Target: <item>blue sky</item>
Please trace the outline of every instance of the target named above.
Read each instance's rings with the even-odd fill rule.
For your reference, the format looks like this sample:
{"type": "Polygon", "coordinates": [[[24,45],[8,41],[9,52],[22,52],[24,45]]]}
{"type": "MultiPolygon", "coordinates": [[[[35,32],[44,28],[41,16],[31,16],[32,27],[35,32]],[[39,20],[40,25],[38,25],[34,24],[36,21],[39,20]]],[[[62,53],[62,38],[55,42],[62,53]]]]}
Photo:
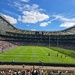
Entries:
{"type": "Polygon", "coordinates": [[[14,26],[20,29],[26,30],[30,30],[43,31],[56,31],[63,30],[75,25],[75,0],[0,0],[0,14],[4,15],[5,18],[14,26]]]}

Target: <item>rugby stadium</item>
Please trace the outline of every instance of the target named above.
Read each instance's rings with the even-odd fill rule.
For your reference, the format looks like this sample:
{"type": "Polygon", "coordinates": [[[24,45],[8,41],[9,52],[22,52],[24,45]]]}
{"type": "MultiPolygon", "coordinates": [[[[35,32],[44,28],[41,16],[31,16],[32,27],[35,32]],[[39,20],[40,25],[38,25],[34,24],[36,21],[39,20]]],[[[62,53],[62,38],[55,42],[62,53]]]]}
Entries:
{"type": "Polygon", "coordinates": [[[74,52],[75,48],[75,26],[72,27],[65,30],[59,31],[37,31],[23,30],[16,28],[11,24],[7,21],[3,15],[0,15],[0,62],[1,64],[6,62],[7,64],[12,63],[13,59],[15,64],[22,64],[39,65],[50,65],[57,66],[55,65],[60,66],[60,65],[64,66],[75,66],[75,50],[74,52]]]}

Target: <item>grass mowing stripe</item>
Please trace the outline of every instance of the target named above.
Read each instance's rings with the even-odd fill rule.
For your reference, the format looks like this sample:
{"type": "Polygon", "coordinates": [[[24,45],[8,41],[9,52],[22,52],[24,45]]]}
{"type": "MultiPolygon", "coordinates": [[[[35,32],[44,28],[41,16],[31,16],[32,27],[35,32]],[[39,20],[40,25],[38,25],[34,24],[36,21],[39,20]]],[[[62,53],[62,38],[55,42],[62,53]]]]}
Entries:
{"type": "Polygon", "coordinates": [[[15,60],[15,62],[37,62],[41,61],[47,63],[60,63],[64,64],[66,63],[69,64],[67,63],[75,64],[75,58],[73,58],[69,56],[68,55],[65,59],[65,53],[64,55],[61,51],[61,53],[57,51],[54,51],[52,48],[50,49],[46,47],[32,46],[22,46],[9,50],[5,51],[5,52],[0,54],[0,61],[8,61],[15,60]],[[59,53],[59,55],[57,58],[56,54],[59,53]],[[50,56],[48,56],[48,53],[50,53],[50,56]],[[62,54],[62,59],[61,57],[62,54]]]}

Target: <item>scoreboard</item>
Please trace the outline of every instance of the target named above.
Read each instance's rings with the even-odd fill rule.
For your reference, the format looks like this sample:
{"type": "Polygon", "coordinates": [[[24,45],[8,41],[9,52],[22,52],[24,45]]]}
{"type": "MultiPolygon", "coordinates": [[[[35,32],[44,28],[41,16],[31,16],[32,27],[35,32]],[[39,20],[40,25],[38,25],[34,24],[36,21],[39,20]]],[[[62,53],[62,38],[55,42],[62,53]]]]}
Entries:
{"type": "Polygon", "coordinates": [[[43,35],[43,32],[41,31],[36,31],[36,35],[43,35]]]}

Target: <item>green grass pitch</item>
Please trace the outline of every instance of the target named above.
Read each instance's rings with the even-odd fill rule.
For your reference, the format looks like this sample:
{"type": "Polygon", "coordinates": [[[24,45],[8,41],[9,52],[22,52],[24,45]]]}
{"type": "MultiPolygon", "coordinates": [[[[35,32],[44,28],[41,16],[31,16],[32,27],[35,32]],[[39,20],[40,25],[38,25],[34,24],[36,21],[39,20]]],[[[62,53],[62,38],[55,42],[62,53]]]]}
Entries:
{"type": "Polygon", "coordinates": [[[39,61],[41,61],[45,63],[56,63],[60,64],[58,63],[65,64],[75,64],[75,57],[72,56],[68,54],[67,53],[73,54],[71,53],[74,51],[61,49],[62,51],[62,52],[57,50],[59,50],[58,48],[54,48],[57,49],[55,50],[52,48],[43,47],[37,46],[20,46],[15,48],[14,48],[10,50],[7,50],[2,53],[0,53],[0,61],[9,62],[11,62],[13,60],[16,62],[34,62],[39,63],[39,61]],[[50,53],[50,56],[48,56],[48,53],[50,53]],[[62,53],[65,52],[66,52],[66,53],[62,53]]]}

